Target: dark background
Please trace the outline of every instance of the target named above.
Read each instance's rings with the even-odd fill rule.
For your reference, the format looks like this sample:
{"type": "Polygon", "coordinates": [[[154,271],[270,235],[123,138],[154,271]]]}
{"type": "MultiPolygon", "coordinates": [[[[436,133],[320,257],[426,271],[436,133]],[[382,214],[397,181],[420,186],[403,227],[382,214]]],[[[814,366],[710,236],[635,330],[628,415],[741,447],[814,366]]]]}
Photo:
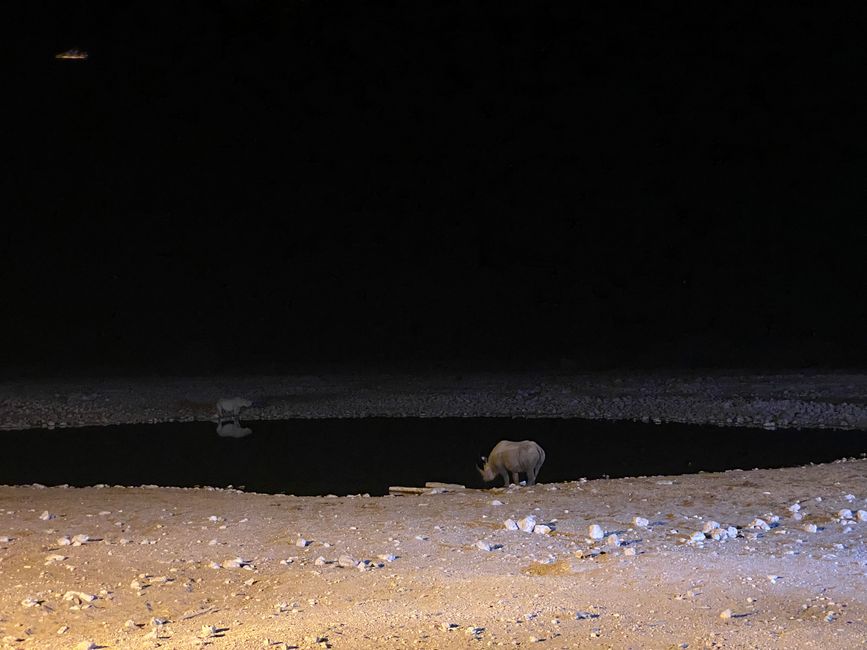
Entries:
{"type": "Polygon", "coordinates": [[[862,367],[867,363],[864,253],[867,246],[867,112],[863,95],[867,25],[853,4],[820,10],[736,4],[682,13],[665,6],[590,8],[535,2],[331,2],[323,0],[213,0],[209,2],[29,2],[5,11],[7,55],[2,167],[0,269],[3,279],[2,368],[44,374],[73,371],[202,372],[291,369],[301,364],[477,363],[575,368],[737,366],[745,367],[862,367]],[[88,61],[58,61],[53,55],[74,46],[89,51],[88,61]]]}

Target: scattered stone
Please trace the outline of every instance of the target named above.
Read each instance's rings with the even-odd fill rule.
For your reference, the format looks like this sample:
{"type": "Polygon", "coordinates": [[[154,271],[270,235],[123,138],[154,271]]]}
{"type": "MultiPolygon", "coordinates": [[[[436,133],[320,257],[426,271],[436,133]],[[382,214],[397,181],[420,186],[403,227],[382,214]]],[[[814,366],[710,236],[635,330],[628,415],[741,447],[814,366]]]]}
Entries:
{"type": "Polygon", "coordinates": [[[636,555],[636,551],[635,547],[630,546],[623,550],[625,551],[623,552],[625,556],[634,556],[636,555]]]}
{"type": "Polygon", "coordinates": [[[531,533],[536,525],[536,517],[533,515],[528,515],[522,519],[517,522],[518,527],[525,532],[531,533]]]}
{"type": "Polygon", "coordinates": [[[699,542],[703,542],[706,538],[704,533],[696,531],[696,532],[692,533],[688,539],[688,542],[693,543],[699,542]]]}
{"type": "Polygon", "coordinates": [[[341,567],[346,568],[355,568],[359,565],[358,561],[351,556],[347,554],[343,554],[339,556],[337,564],[341,567]]]}
{"type": "Polygon", "coordinates": [[[61,562],[67,559],[67,557],[59,554],[52,554],[47,556],[44,563],[46,566],[51,565],[58,562],[61,562]]]}
{"type": "Polygon", "coordinates": [[[599,614],[594,613],[585,611],[578,611],[575,615],[576,620],[588,620],[595,619],[599,618],[599,614]]]}
{"type": "Polygon", "coordinates": [[[230,560],[223,561],[222,566],[224,568],[241,568],[252,567],[250,560],[245,560],[239,557],[235,558],[230,560]]]}
{"type": "Polygon", "coordinates": [[[302,548],[307,547],[311,542],[303,538],[299,537],[295,542],[295,545],[302,548]]]}
{"type": "Polygon", "coordinates": [[[446,622],[442,623],[440,627],[445,631],[450,631],[448,632],[455,630],[459,627],[459,625],[455,623],[444,623],[446,622]]]}
{"type": "Polygon", "coordinates": [[[731,609],[725,609],[720,613],[719,617],[722,619],[731,619],[734,615],[731,609]]]}
{"type": "Polygon", "coordinates": [[[389,562],[389,563],[394,561],[398,558],[395,555],[391,554],[381,554],[377,556],[377,558],[385,562],[389,562]]]}
{"type": "Polygon", "coordinates": [[[604,539],[605,533],[601,526],[597,524],[593,524],[589,526],[589,534],[590,538],[595,540],[599,540],[604,539]]]}
{"type": "Polygon", "coordinates": [[[781,577],[782,576],[774,575],[767,575],[768,580],[772,583],[770,584],[776,584],[777,582],[781,577]]]}
{"type": "Polygon", "coordinates": [[[837,514],[838,518],[846,520],[853,519],[853,512],[849,509],[840,509],[837,514]]]}
{"type": "Polygon", "coordinates": [[[208,638],[214,637],[217,633],[217,628],[213,625],[202,625],[199,632],[198,637],[203,639],[208,638]]]}
{"type": "Polygon", "coordinates": [[[503,504],[504,503],[499,500],[495,499],[490,502],[490,505],[495,506],[502,506],[503,504]]]}
{"type": "Polygon", "coordinates": [[[857,510],[856,515],[857,520],[860,522],[867,522],[867,511],[863,510],[857,510]]]}
{"type": "Polygon", "coordinates": [[[800,504],[798,503],[794,503],[788,507],[788,510],[793,513],[798,512],[801,508],[800,504]]]}
{"type": "Polygon", "coordinates": [[[25,607],[36,607],[41,605],[44,601],[31,597],[26,597],[19,603],[25,607]]]}
{"type": "Polygon", "coordinates": [[[606,542],[607,545],[615,547],[618,547],[622,544],[617,534],[612,534],[607,537],[606,542]]]}
{"type": "Polygon", "coordinates": [[[633,525],[641,528],[645,528],[649,526],[649,520],[645,518],[637,516],[633,520],[633,525]]]}
{"type": "Polygon", "coordinates": [[[0,536],[0,543],[7,543],[12,542],[14,538],[7,536],[0,536]]]}
{"type": "Polygon", "coordinates": [[[548,535],[551,533],[552,529],[550,526],[542,524],[538,524],[534,527],[533,532],[537,534],[548,535]]]}
{"type": "Polygon", "coordinates": [[[481,540],[476,543],[476,547],[483,551],[489,552],[503,548],[501,544],[492,544],[483,540],[481,540]]]}
{"type": "Polygon", "coordinates": [[[829,611],[823,619],[827,622],[832,622],[836,620],[837,616],[836,612],[832,611],[829,611]]]}
{"type": "Polygon", "coordinates": [[[74,650],[95,650],[100,647],[95,643],[91,641],[82,641],[74,646],[74,650]]]}
{"type": "Polygon", "coordinates": [[[46,510],[47,511],[43,511],[39,517],[40,520],[46,521],[51,520],[56,518],[56,516],[50,513],[46,510]]]}
{"type": "Polygon", "coordinates": [[[324,566],[330,563],[322,556],[318,556],[314,562],[315,567],[316,566],[324,566]]]}
{"type": "Polygon", "coordinates": [[[711,530],[708,534],[710,538],[716,541],[721,541],[729,536],[728,530],[719,527],[711,530]]]}
{"type": "Polygon", "coordinates": [[[62,537],[57,539],[56,542],[59,546],[67,546],[72,545],[72,541],[68,536],[64,536],[62,537]]]}
{"type": "Polygon", "coordinates": [[[509,530],[518,530],[519,528],[518,524],[512,519],[510,518],[504,521],[504,527],[509,530]]]}
{"type": "Polygon", "coordinates": [[[705,522],[702,528],[702,532],[706,534],[710,534],[713,530],[721,528],[721,525],[715,521],[712,520],[705,522]]]}
{"type": "Polygon", "coordinates": [[[90,540],[89,536],[85,534],[78,534],[73,537],[71,541],[72,546],[80,546],[86,543],[90,540]]]}
{"type": "Polygon", "coordinates": [[[750,528],[758,529],[764,531],[770,530],[770,525],[764,520],[760,518],[755,518],[749,525],[750,528]]]}
{"type": "Polygon", "coordinates": [[[805,532],[812,533],[816,533],[818,530],[817,526],[814,524],[809,523],[803,525],[803,529],[805,532]]]}
{"type": "Polygon", "coordinates": [[[72,601],[77,604],[81,604],[83,602],[91,602],[96,600],[97,596],[83,592],[77,591],[67,591],[63,596],[63,601],[72,601]]]}

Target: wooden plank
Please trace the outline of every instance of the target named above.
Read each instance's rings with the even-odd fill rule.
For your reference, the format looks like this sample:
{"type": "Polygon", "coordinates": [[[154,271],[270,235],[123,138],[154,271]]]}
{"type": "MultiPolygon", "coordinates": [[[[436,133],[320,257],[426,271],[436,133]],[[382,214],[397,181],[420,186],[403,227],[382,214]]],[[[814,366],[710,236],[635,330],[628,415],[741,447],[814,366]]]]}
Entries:
{"type": "Polygon", "coordinates": [[[395,494],[423,494],[429,492],[430,488],[422,487],[414,487],[394,486],[390,486],[388,492],[395,494]]]}
{"type": "Polygon", "coordinates": [[[431,481],[424,484],[428,488],[439,488],[455,490],[466,489],[464,485],[452,483],[447,483],[431,481]]]}

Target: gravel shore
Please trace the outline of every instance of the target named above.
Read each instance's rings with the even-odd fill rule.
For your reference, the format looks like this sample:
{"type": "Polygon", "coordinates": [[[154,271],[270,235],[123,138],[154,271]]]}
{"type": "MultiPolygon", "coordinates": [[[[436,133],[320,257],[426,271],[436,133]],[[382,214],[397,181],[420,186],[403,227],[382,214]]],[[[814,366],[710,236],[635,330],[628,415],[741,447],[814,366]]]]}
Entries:
{"type": "Polygon", "coordinates": [[[772,374],[715,371],[706,373],[619,373],[551,374],[534,373],[400,374],[367,373],[169,378],[146,377],[10,381],[0,382],[0,429],[71,427],[139,423],[215,421],[215,402],[222,397],[241,396],[254,401],[254,406],[244,411],[244,421],[312,418],[405,417],[555,417],[755,427],[770,429],[807,428],[867,429],[867,374],[847,372],[795,372],[772,374]]]}

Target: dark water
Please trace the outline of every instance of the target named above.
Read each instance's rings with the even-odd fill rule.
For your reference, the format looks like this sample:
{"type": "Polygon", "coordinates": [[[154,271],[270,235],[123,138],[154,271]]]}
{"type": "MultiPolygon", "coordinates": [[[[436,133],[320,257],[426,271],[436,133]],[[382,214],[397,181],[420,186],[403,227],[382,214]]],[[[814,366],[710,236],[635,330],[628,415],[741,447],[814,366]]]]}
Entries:
{"type": "Polygon", "coordinates": [[[385,494],[390,485],[422,486],[425,481],[457,482],[472,487],[483,487],[474,462],[501,439],[535,439],[548,453],[538,480],[548,482],[589,478],[665,474],[790,466],[860,455],[867,447],[861,432],[822,430],[767,431],[752,429],[555,419],[453,418],[448,419],[374,418],[366,419],[248,422],[254,434],[238,439],[218,437],[213,424],[203,423],[123,426],[0,432],[4,443],[0,461],[0,484],[93,485],[98,483],[131,485],[152,484],[167,486],[242,486],[249,491],[299,494],[385,494]]]}

